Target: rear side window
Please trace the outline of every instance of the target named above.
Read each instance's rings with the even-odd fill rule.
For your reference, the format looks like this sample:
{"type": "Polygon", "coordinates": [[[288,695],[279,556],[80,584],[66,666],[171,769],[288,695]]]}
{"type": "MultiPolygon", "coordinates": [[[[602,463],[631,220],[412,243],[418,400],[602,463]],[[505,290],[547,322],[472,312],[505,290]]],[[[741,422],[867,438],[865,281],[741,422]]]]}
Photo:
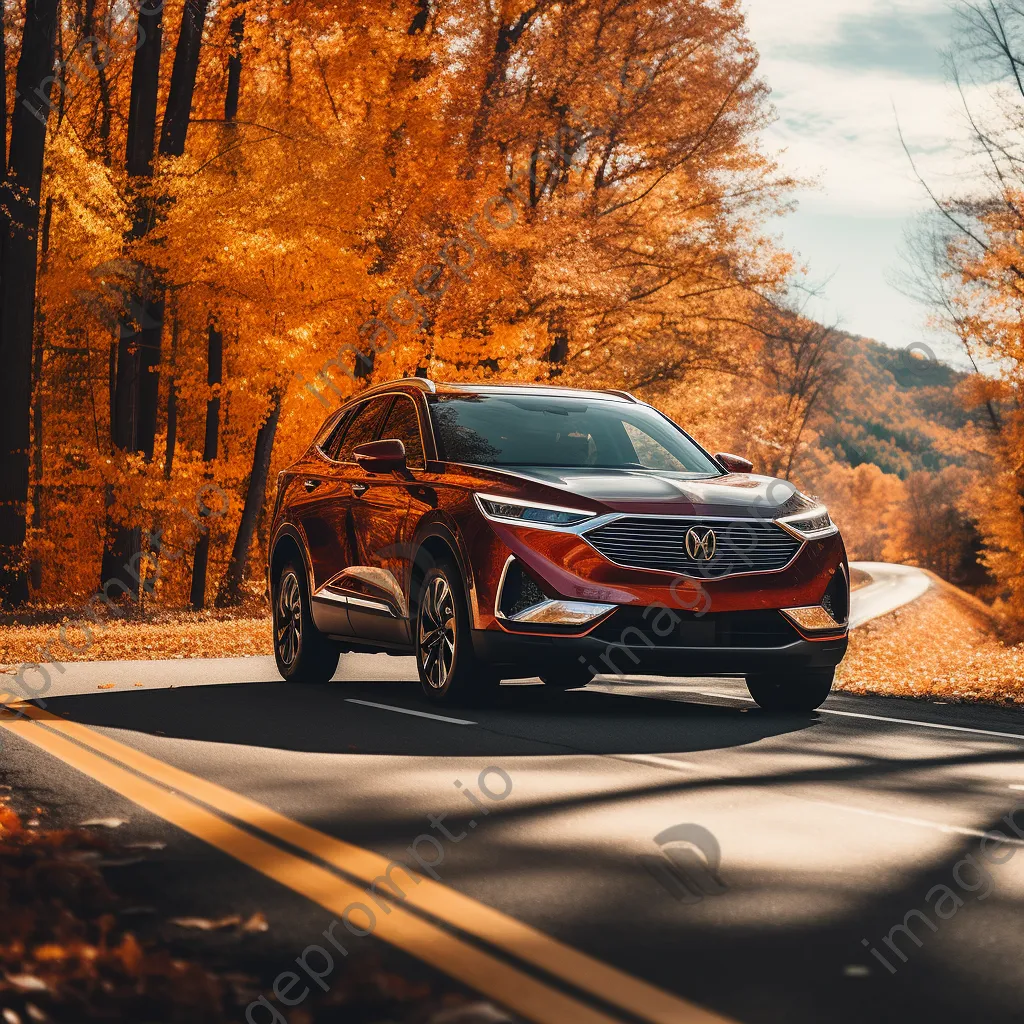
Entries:
{"type": "Polygon", "coordinates": [[[357,446],[374,440],[378,423],[382,414],[390,401],[388,396],[371,400],[358,408],[347,422],[341,435],[336,442],[334,452],[329,454],[336,462],[353,462],[353,449],[357,446]]]}
{"type": "Polygon", "coordinates": [[[380,439],[400,439],[405,446],[407,466],[414,468],[423,468],[424,464],[423,448],[417,411],[413,400],[405,396],[397,396],[380,431],[380,439]]]}
{"type": "Polygon", "coordinates": [[[317,446],[323,454],[329,458],[334,459],[344,433],[356,410],[349,410],[336,420],[333,426],[329,426],[318,439],[317,446]]]}

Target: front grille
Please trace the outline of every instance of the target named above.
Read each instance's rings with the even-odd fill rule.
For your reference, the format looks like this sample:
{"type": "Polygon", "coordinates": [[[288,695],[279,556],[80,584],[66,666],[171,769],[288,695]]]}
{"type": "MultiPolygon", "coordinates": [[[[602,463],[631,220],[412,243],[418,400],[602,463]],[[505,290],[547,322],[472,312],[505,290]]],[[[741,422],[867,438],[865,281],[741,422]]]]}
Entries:
{"type": "Polygon", "coordinates": [[[710,579],[745,573],[769,572],[781,569],[791,561],[802,543],[773,522],[753,519],[719,520],[692,518],[684,519],[626,516],[586,532],[583,536],[605,557],[623,566],[671,572],[692,577],[710,579]],[[709,560],[699,549],[695,556],[687,551],[686,536],[693,529],[701,539],[709,529],[714,532],[714,554],[709,560]]]}
{"type": "Polygon", "coordinates": [[[757,610],[700,614],[688,611],[658,606],[651,607],[623,606],[598,626],[590,635],[612,646],[632,648],[647,647],[679,647],[728,649],[749,648],[780,648],[801,638],[778,610],[757,610]]]}

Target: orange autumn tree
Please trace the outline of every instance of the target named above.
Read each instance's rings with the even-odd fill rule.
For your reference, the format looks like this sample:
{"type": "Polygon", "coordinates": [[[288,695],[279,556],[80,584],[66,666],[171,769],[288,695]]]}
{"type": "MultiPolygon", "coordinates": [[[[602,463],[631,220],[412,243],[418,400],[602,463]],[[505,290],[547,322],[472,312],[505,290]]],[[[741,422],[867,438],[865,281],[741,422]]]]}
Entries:
{"type": "Polygon", "coordinates": [[[656,389],[726,365],[738,375],[762,356],[764,299],[780,296],[791,262],[766,238],[768,218],[780,211],[788,185],[756,143],[771,113],[739,5],[729,0],[491,2],[487,0],[398,0],[394,3],[240,0],[215,6],[169,0],[162,14],[162,45],[150,69],[158,113],[150,173],[132,175],[126,165],[136,72],[134,13],[106,0],[65,0],[62,53],[95,36],[49,133],[43,197],[49,227],[39,287],[34,499],[28,550],[37,598],[90,595],[127,535],[137,538],[142,599],[180,605],[230,604],[260,590],[258,562],[273,478],[302,448],[328,410],[369,382],[418,371],[447,378],[489,376],[533,380],[559,375],[573,382],[656,389]],[[145,357],[130,406],[152,426],[152,450],[120,444],[110,414],[124,390],[123,359],[145,357]],[[185,142],[165,147],[164,129],[181,52],[194,55],[185,142]],[[200,26],[185,47],[181,29],[200,26]]]}
{"type": "Polygon", "coordinates": [[[1024,56],[1018,45],[1024,26],[1024,12],[1015,3],[997,0],[985,5],[963,4],[961,10],[967,57],[955,70],[964,96],[982,97],[967,112],[978,163],[966,168],[967,185],[960,194],[943,197],[930,191],[935,207],[934,218],[915,241],[916,286],[933,308],[935,322],[955,333],[976,372],[961,391],[966,406],[982,411],[981,425],[960,439],[964,451],[979,460],[980,469],[970,497],[970,511],[983,538],[982,561],[1000,583],[1010,611],[1019,619],[1024,618],[1024,211],[1024,86],[1018,73],[1024,56]]]}

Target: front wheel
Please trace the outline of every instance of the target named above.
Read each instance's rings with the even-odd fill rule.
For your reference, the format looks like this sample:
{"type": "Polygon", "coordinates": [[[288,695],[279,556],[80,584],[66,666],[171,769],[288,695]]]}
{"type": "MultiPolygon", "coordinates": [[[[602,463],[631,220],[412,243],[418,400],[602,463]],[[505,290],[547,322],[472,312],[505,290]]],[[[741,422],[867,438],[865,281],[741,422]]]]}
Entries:
{"type": "Polygon", "coordinates": [[[318,631],[312,619],[309,592],[304,568],[290,561],[283,568],[275,588],[273,605],[274,617],[274,651],[279,672],[286,681],[322,683],[329,681],[337,670],[339,648],[318,631]]]}
{"type": "Polygon", "coordinates": [[[829,696],[834,678],[835,668],[788,671],[783,670],[768,674],[749,674],[746,680],[749,693],[759,706],[767,711],[808,712],[817,709],[829,696]]]}
{"type": "Polygon", "coordinates": [[[439,703],[478,703],[492,696],[500,682],[493,671],[476,657],[471,640],[469,618],[458,568],[450,562],[442,560],[427,571],[418,592],[415,621],[416,635],[416,661],[422,689],[427,699],[439,703]]]}

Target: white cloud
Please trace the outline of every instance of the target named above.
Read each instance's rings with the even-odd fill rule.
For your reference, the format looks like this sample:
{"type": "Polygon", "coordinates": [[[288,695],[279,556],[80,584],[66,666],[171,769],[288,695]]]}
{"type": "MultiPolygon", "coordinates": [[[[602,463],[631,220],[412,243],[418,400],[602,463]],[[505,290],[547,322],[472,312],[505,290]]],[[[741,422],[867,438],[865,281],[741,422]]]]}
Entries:
{"type": "Polygon", "coordinates": [[[744,0],[749,33],[761,55],[760,73],[770,86],[779,120],[764,134],[765,148],[781,153],[782,167],[797,176],[817,178],[818,188],[799,194],[800,210],[783,230],[783,239],[800,250],[816,282],[833,274],[821,315],[841,317],[845,327],[897,345],[919,340],[924,313],[886,283],[886,270],[898,267],[900,229],[929,204],[901,145],[896,118],[920,172],[941,193],[963,178],[964,123],[958,94],[946,78],[943,51],[954,45],[956,21],[946,0],[744,0]]]}

